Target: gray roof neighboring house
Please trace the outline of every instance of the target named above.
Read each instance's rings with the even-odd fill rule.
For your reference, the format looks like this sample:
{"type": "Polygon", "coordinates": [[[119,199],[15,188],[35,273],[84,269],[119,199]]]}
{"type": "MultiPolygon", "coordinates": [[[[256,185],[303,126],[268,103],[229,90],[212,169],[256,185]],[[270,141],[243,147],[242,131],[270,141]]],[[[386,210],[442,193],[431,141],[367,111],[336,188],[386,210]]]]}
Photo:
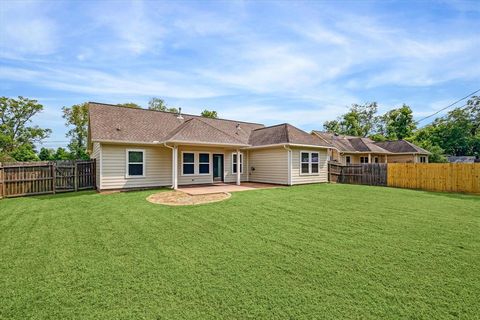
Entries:
{"type": "Polygon", "coordinates": [[[447,158],[449,163],[472,163],[476,162],[476,157],[474,156],[448,156],[447,158]]]}
{"type": "Polygon", "coordinates": [[[261,124],[230,120],[206,118],[199,116],[133,108],[90,102],[89,107],[89,142],[97,141],[135,143],[143,144],[154,143],[204,144],[228,145],[246,147],[259,147],[278,144],[293,144],[327,148],[332,146],[317,137],[307,133],[289,124],[284,124],[268,127],[261,124]]]}
{"type": "Polygon", "coordinates": [[[318,131],[313,131],[319,138],[331,144],[335,148],[341,152],[350,153],[372,153],[383,154],[404,153],[408,153],[431,154],[426,150],[421,148],[407,141],[403,140],[386,141],[382,142],[376,142],[368,138],[343,135],[339,135],[331,133],[318,131]]]}

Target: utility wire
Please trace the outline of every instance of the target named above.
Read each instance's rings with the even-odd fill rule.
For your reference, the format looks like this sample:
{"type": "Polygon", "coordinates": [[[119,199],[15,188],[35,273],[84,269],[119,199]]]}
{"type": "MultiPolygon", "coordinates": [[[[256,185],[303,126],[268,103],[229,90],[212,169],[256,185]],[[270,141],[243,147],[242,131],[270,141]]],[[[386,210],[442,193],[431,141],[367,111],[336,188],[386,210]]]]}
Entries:
{"type": "MultiPolygon", "coordinates": [[[[417,123],[417,124],[422,121],[436,115],[444,110],[449,108],[461,101],[466,99],[478,92],[480,92],[480,89],[477,90],[462,98],[441,109],[432,114],[425,117],[415,122],[417,123]]],[[[466,105],[462,106],[463,107],[466,105]]]]}

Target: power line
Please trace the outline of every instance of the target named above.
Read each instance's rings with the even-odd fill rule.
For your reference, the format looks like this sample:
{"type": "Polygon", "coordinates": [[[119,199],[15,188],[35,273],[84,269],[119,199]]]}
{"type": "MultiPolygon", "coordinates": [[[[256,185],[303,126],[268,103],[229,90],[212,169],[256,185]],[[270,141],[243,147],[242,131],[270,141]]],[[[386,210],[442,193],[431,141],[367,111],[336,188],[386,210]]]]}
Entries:
{"type": "MultiPolygon", "coordinates": [[[[449,108],[461,101],[464,100],[469,97],[473,95],[478,92],[480,92],[480,89],[477,90],[462,98],[443,108],[430,115],[427,116],[415,122],[417,123],[417,124],[422,121],[431,117],[443,111],[444,110],[449,108]]],[[[462,106],[463,107],[466,105],[462,106]]]]}

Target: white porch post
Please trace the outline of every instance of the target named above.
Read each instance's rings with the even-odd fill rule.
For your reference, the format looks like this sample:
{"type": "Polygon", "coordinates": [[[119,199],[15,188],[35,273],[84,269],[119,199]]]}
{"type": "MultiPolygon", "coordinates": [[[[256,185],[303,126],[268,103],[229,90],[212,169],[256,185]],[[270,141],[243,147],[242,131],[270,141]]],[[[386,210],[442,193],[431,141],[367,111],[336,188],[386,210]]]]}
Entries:
{"type": "Polygon", "coordinates": [[[368,163],[372,163],[372,155],[370,152],[368,155],[368,163]]]}
{"type": "Polygon", "coordinates": [[[237,149],[236,154],[237,161],[236,168],[236,185],[240,185],[241,181],[240,163],[240,153],[239,149],[237,149]]]}
{"type": "Polygon", "coordinates": [[[178,189],[178,147],[176,146],[174,146],[172,150],[172,187],[174,190],[178,189]]]}
{"type": "Polygon", "coordinates": [[[386,153],[385,156],[385,163],[389,162],[388,161],[387,157],[388,157],[386,153]]]}

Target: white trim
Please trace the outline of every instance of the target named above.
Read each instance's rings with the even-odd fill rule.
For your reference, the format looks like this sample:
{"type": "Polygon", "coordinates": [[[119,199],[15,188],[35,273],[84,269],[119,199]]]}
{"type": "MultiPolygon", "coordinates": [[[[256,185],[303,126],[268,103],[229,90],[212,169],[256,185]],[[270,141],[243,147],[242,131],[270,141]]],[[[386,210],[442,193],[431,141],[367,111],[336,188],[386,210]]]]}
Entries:
{"type": "Polygon", "coordinates": [[[183,145],[187,146],[192,145],[200,146],[204,145],[211,146],[228,146],[242,147],[246,147],[250,146],[247,144],[243,144],[239,143],[240,144],[223,143],[203,142],[191,142],[185,141],[167,140],[169,141],[165,141],[165,143],[175,143],[179,145],[183,145]]]}
{"type": "Polygon", "coordinates": [[[212,175],[213,178],[213,161],[211,152],[206,152],[198,151],[198,175],[205,176],[212,175]],[[208,154],[209,156],[209,163],[208,161],[209,168],[209,172],[207,173],[200,173],[200,165],[203,164],[208,164],[205,162],[200,162],[200,154],[208,154]]]}
{"type": "MultiPolygon", "coordinates": [[[[212,152],[210,151],[193,151],[183,150],[181,153],[181,176],[189,177],[194,176],[212,176],[212,180],[213,178],[213,169],[212,152]],[[209,154],[209,173],[200,173],[200,154],[209,154]],[[194,173],[192,174],[185,174],[183,171],[183,165],[185,164],[193,164],[194,166],[194,173]],[[184,163],[183,160],[184,159],[183,154],[186,154],[184,153],[194,154],[194,163],[190,162],[184,163]]],[[[205,163],[207,162],[203,163],[201,164],[207,164],[205,163]]]]}
{"type": "Polygon", "coordinates": [[[97,180],[100,179],[99,185],[99,189],[102,190],[103,171],[103,162],[102,158],[103,158],[102,148],[103,148],[101,143],[99,143],[100,153],[99,158],[100,156],[99,162],[99,166],[100,166],[99,170],[100,174],[100,177],[97,177],[97,180]]]}
{"type": "Polygon", "coordinates": [[[299,171],[299,175],[304,176],[315,176],[320,175],[320,152],[316,151],[312,151],[300,150],[299,157],[300,166],[299,171]],[[302,153],[308,153],[309,155],[308,164],[309,172],[307,173],[303,173],[302,170],[302,164],[303,164],[307,163],[302,161],[302,153]],[[315,163],[318,165],[318,172],[314,173],[312,171],[312,164],[314,163],[312,160],[312,153],[317,153],[318,155],[318,162],[315,163]]]}
{"type": "Polygon", "coordinates": [[[345,164],[351,164],[352,162],[352,160],[351,155],[344,155],[345,157],[345,164]],[[348,163],[347,161],[347,156],[349,159],[348,163]]]}
{"type": "Polygon", "coordinates": [[[287,151],[287,183],[288,185],[292,185],[292,151],[289,147],[285,146],[284,147],[287,151]]]}
{"type": "MultiPolygon", "coordinates": [[[[243,174],[244,170],[244,153],[240,152],[240,159],[241,159],[240,163],[241,165],[240,169],[240,174],[243,174]]],[[[235,152],[232,152],[231,160],[231,164],[232,174],[236,174],[236,172],[234,172],[234,161],[233,159],[235,154],[237,154],[236,150],[235,152]]]]}
{"type": "Polygon", "coordinates": [[[273,144],[257,146],[253,146],[245,148],[244,149],[244,150],[257,149],[275,147],[280,147],[284,146],[299,147],[315,148],[324,149],[334,149],[340,152],[337,148],[333,147],[325,146],[312,145],[300,144],[284,143],[281,143],[277,144],[273,144]]]}
{"type": "Polygon", "coordinates": [[[141,178],[145,178],[146,176],[146,150],[144,149],[126,149],[126,159],[125,164],[126,162],[126,167],[125,178],[130,179],[141,178]],[[129,175],[129,164],[141,164],[138,162],[134,162],[130,163],[129,158],[129,152],[142,152],[142,175],[129,175]]]}
{"type": "Polygon", "coordinates": [[[181,176],[195,176],[196,171],[195,167],[196,169],[195,163],[196,165],[196,159],[195,152],[191,151],[182,151],[181,154],[181,162],[180,160],[181,166],[181,176]],[[193,169],[194,169],[192,174],[185,174],[184,171],[184,164],[193,164],[193,169]],[[193,162],[190,162],[184,163],[184,153],[193,154],[194,157],[193,162]]]}

